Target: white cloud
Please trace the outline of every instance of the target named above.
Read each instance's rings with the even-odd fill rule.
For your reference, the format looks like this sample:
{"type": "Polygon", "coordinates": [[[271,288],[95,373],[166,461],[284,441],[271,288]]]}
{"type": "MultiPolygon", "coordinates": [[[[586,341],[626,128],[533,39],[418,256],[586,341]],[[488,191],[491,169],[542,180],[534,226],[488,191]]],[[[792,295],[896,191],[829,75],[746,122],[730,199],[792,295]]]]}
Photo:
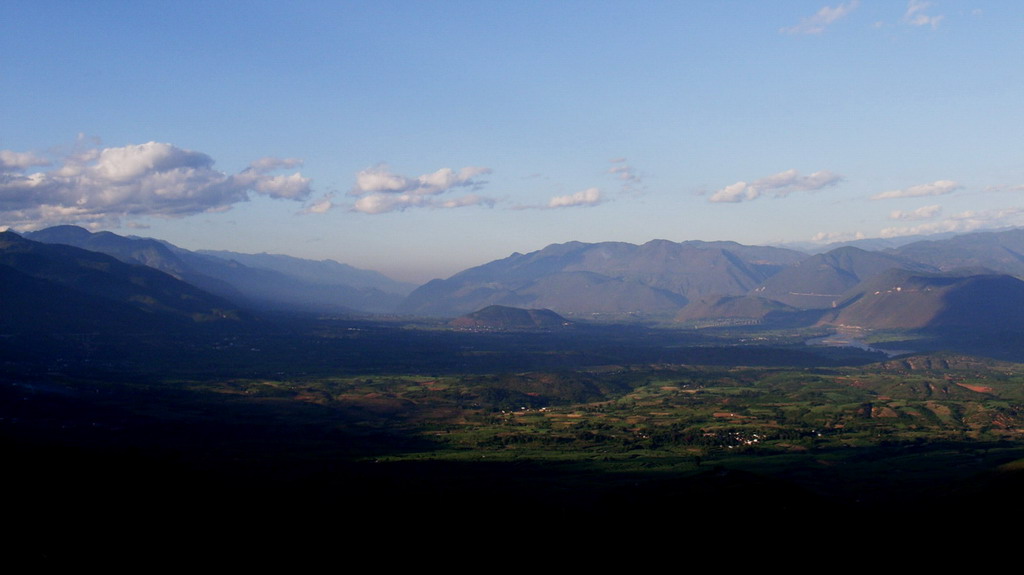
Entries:
{"type": "Polygon", "coordinates": [[[878,193],[871,197],[872,200],[893,199],[901,198],[931,196],[948,194],[963,187],[955,181],[947,180],[939,180],[932,183],[919,185],[901,189],[878,193]]]}
{"type": "Polygon", "coordinates": [[[614,165],[607,170],[607,172],[622,182],[622,191],[631,194],[638,194],[644,191],[643,181],[634,168],[626,162],[626,158],[617,158],[609,161],[614,165]]]}
{"type": "Polygon", "coordinates": [[[226,210],[236,203],[249,200],[251,195],[263,195],[275,198],[299,200],[306,198],[311,193],[310,180],[297,172],[286,175],[273,175],[268,172],[300,165],[299,160],[266,158],[257,161],[239,174],[227,175],[213,168],[214,161],[208,155],[164,143],[150,142],[145,144],[111,148],[87,148],[52,162],[35,155],[6,151],[0,153],[3,164],[0,174],[0,216],[18,228],[33,229],[63,223],[102,225],[119,223],[124,219],[139,216],[181,217],[199,213],[226,210]],[[57,164],[49,171],[25,173],[30,166],[57,164]]]}
{"type": "Polygon", "coordinates": [[[762,178],[751,183],[741,181],[718,190],[709,197],[710,202],[724,202],[733,203],[756,199],[765,193],[772,193],[777,197],[784,197],[793,192],[800,191],[815,191],[835,185],[842,180],[842,176],[828,171],[819,171],[806,176],[801,176],[797,170],[793,169],[762,178]]]}
{"type": "Polygon", "coordinates": [[[445,208],[456,208],[461,207],[482,205],[490,207],[497,203],[494,199],[473,194],[442,201],[436,203],[436,207],[445,208]]]}
{"type": "Polygon", "coordinates": [[[819,232],[811,238],[811,242],[820,243],[831,243],[845,241],[849,241],[865,239],[866,235],[861,232],[819,232]]]}
{"type": "Polygon", "coordinates": [[[450,208],[477,205],[493,205],[494,200],[471,194],[461,198],[440,198],[436,197],[460,187],[480,188],[485,182],[476,179],[480,176],[491,173],[491,169],[484,167],[466,167],[456,171],[446,167],[431,173],[412,178],[393,173],[385,164],[357,172],[356,183],[348,195],[359,196],[353,205],[353,210],[369,214],[377,214],[417,207],[450,208]]]}
{"type": "Polygon", "coordinates": [[[778,196],[784,196],[793,191],[816,191],[836,184],[843,179],[840,175],[827,171],[819,171],[806,176],[800,176],[796,169],[792,169],[757,181],[753,184],[756,188],[772,191],[778,196]]]}
{"type": "Polygon", "coordinates": [[[548,208],[558,208],[584,206],[593,206],[602,203],[602,195],[599,189],[594,186],[585,190],[568,195],[558,196],[551,198],[547,205],[548,208]]]}
{"type": "Polygon", "coordinates": [[[421,196],[416,196],[408,194],[393,195],[379,194],[372,194],[360,198],[354,203],[353,208],[354,211],[370,214],[379,214],[399,210],[403,210],[409,207],[416,207],[426,205],[426,199],[421,196]]]}
{"type": "Polygon", "coordinates": [[[444,192],[453,187],[472,186],[477,183],[472,179],[480,175],[485,175],[491,172],[490,168],[476,167],[467,167],[462,169],[457,173],[449,168],[443,168],[431,174],[423,175],[418,178],[419,187],[427,193],[435,194],[444,192]]]}
{"type": "Polygon", "coordinates": [[[929,26],[936,29],[944,16],[940,15],[936,16],[930,16],[924,13],[931,5],[931,3],[923,0],[909,0],[907,9],[902,19],[904,23],[914,26],[929,26]]]}
{"type": "Polygon", "coordinates": [[[6,171],[10,169],[17,170],[22,170],[31,167],[49,165],[50,161],[47,159],[32,153],[17,152],[6,150],[0,150],[0,170],[6,171]]]}
{"type": "Polygon", "coordinates": [[[1014,207],[980,212],[968,211],[953,215],[943,220],[914,226],[885,228],[880,232],[880,236],[886,238],[913,235],[922,235],[947,232],[955,232],[962,233],[1006,226],[1017,226],[1024,223],[1024,208],[1014,207]]]}
{"type": "Polygon", "coordinates": [[[91,171],[94,177],[114,185],[130,183],[146,176],[168,176],[177,171],[185,175],[190,170],[210,169],[214,161],[206,154],[178,148],[169,144],[150,142],[145,144],[98,150],[93,165],[79,164],[73,166],[85,172],[91,171]]]}
{"type": "Polygon", "coordinates": [[[938,205],[931,205],[929,206],[925,206],[909,212],[899,210],[895,210],[890,213],[890,219],[897,220],[923,220],[932,219],[941,212],[942,208],[938,205]]]}
{"type": "Polygon", "coordinates": [[[478,167],[469,167],[463,168],[457,172],[449,168],[443,168],[433,173],[422,175],[414,179],[391,173],[387,165],[382,165],[361,171],[356,175],[356,184],[350,195],[358,195],[382,193],[409,193],[415,195],[434,195],[443,193],[455,187],[476,186],[482,183],[474,180],[475,177],[491,173],[490,168],[478,167]]]}
{"type": "Polygon", "coordinates": [[[309,205],[300,212],[300,214],[321,214],[325,213],[334,207],[333,199],[334,195],[333,193],[327,193],[322,197],[309,205]]]}
{"type": "Polygon", "coordinates": [[[301,167],[303,162],[296,158],[281,158],[265,157],[250,163],[249,169],[262,173],[279,169],[291,169],[301,167]]]}
{"type": "Polygon", "coordinates": [[[858,7],[860,0],[853,0],[840,4],[834,7],[824,6],[812,16],[802,19],[800,23],[795,26],[780,29],[780,32],[788,34],[820,34],[830,25],[836,21],[846,16],[858,7]]]}
{"type": "Polygon", "coordinates": [[[380,167],[359,171],[356,176],[356,183],[352,193],[354,195],[369,193],[392,192],[400,192],[412,186],[411,181],[404,177],[390,173],[385,166],[378,166],[380,167]]]}
{"type": "Polygon", "coordinates": [[[734,203],[743,201],[756,199],[760,194],[758,190],[750,186],[744,181],[740,181],[716,191],[709,198],[709,202],[721,203],[719,202],[730,203],[734,203]]]}

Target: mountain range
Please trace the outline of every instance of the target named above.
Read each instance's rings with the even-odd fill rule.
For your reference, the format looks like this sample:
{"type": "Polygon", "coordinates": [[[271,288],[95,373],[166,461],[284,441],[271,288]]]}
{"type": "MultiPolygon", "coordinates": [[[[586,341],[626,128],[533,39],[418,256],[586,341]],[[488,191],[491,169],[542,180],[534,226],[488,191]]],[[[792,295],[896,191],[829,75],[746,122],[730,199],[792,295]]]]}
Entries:
{"type": "MultiPolygon", "coordinates": [[[[986,232],[911,243],[877,252],[847,245],[814,255],[782,248],[747,246],[731,242],[670,242],[659,239],[639,246],[614,242],[557,244],[529,254],[518,254],[461,272],[447,279],[434,280],[413,291],[398,308],[405,313],[442,317],[464,314],[490,304],[549,309],[569,317],[663,317],[671,314],[677,321],[698,323],[777,322],[783,324],[827,322],[824,311],[851,304],[859,286],[893,269],[920,274],[937,274],[954,271],[958,278],[967,275],[1003,275],[1012,280],[1024,277],[1024,230],[1015,229],[999,232],[986,232]]],[[[978,288],[971,282],[956,288],[970,291],[978,288]]],[[[922,321],[906,321],[906,327],[918,327],[922,321]]]]}
{"type": "Polygon", "coordinates": [[[259,310],[312,312],[321,313],[384,313],[392,310],[415,286],[398,282],[375,271],[363,270],[330,260],[314,261],[273,254],[245,254],[223,251],[193,252],[156,239],[119,236],[110,232],[91,232],[78,226],[58,226],[24,234],[27,239],[49,244],[64,244],[107,254],[125,263],[144,265],[159,270],[243,307],[259,310]]]}
{"type": "Polygon", "coordinates": [[[46,244],[26,239],[12,232],[0,232],[0,327],[4,332],[87,333],[98,329],[131,331],[175,328],[198,322],[234,321],[247,318],[247,314],[231,302],[163,272],[144,265],[126,263],[105,254],[60,244],[46,244]]]}
{"type": "Polygon", "coordinates": [[[995,330],[1020,330],[1024,323],[1024,281],[1009,275],[989,273],[974,273],[969,269],[938,273],[921,273],[894,267],[859,284],[844,296],[844,301],[822,317],[821,322],[836,325],[866,326],[877,329],[897,328],[902,329],[933,328],[971,328],[982,326],[995,330]]]}
{"type": "Polygon", "coordinates": [[[867,251],[850,246],[842,247],[806,258],[782,270],[765,281],[751,292],[758,296],[799,308],[808,309],[829,307],[846,292],[861,282],[893,268],[925,272],[938,272],[937,268],[893,254],[867,251]]]}
{"type": "Polygon", "coordinates": [[[788,249],[743,245],[732,242],[675,242],[656,240],[640,245],[617,242],[588,243],[574,242],[553,245],[529,254],[516,253],[506,258],[466,270],[444,280],[434,280],[414,290],[399,307],[400,312],[417,315],[438,316],[460,315],[491,304],[552,309],[559,314],[620,316],[672,314],[693,299],[710,294],[745,294],[781,270],[806,258],[806,254],[788,249]]]}
{"type": "MultiPolygon", "coordinates": [[[[984,232],[914,242],[878,250],[867,250],[848,244],[817,255],[781,247],[751,246],[725,241],[651,241],[641,245],[617,242],[555,244],[527,254],[517,253],[416,287],[330,260],[312,261],[282,255],[186,250],[160,240],[122,236],[70,226],[60,226],[18,236],[8,232],[4,254],[18,242],[71,246],[105,254],[123,264],[154,269],[212,298],[191,313],[208,314],[211,309],[232,309],[371,314],[389,313],[440,318],[464,317],[463,322],[492,321],[467,315],[489,307],[549,310],[568,319],[644,319],[696,325],[755,323],[783,326],[806,325],[858,325],[862,327],[917,329],[932,326],[963,326],[975,323],[1009,328],[1021,326],[1016,310],[1024,309],[1024,229],[984,232]]],[[[24,253],[20,265],[6,270],[8,286],[23,285],[25,303],[46,292],[39,282],[55,293],[77,284],[25,273],[24,253]]],[[[97,295],[87,289],[63,300],[97,295]]],[[[514,320],[504,311],[505,321],[536,321],[525,317],[514,320]]]]}

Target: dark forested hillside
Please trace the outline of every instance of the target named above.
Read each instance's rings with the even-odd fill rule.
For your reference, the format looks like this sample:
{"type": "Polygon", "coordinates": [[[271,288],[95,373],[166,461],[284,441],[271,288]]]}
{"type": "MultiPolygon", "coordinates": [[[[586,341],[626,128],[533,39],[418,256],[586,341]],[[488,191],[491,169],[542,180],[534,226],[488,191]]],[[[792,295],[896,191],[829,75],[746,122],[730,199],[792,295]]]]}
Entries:
{"type": "Polygon", "coordinates": [[[241,314],[232,303],[148,266],[127,264],[110,256],[65,245],[44,244],[26,239],[12,232],[1,232],[0,237],[0,272],[3,276],[3,322],[8,329],[22,329],[64,331],[81,328],[86,322],[94,329],[119,328],[145,320],[153,325],[171,321],[214,321],[239,318],[241,314]]]}
{"type": "Polygon", "coordinates": [[[413,287],[390,279],[376,272],[361,270],[329,260],[320,262],[267,254],[241,254],[230,252],[193,252],[159,240],[121,236],[108,232],[92,232],[76,226],[58,226],[24,234],[27,238],[44,243],[69,245],[107,254],[127,263],[140,264],[154,268],[246,307],[271,310],[342,313],[390,312],[413,287]]]}

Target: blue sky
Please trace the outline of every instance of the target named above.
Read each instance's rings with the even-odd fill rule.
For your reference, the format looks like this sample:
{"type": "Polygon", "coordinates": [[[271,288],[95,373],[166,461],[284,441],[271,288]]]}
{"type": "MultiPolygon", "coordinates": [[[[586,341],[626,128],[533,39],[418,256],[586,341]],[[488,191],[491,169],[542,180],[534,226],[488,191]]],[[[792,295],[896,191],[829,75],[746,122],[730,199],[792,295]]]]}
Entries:
{"type": "Polygon", "coordinates": [[[1024,225],[1024,7],[1012,1],[497,2],[252,2],[7,0],[0,22],[0,226],[28,230],[64,223],[168,240],[185,248],[282,253],[316,259],[329,258],[419,283],[511,254],[566,241],[733,240],[748,244],[842,240],[1024,225]]]}

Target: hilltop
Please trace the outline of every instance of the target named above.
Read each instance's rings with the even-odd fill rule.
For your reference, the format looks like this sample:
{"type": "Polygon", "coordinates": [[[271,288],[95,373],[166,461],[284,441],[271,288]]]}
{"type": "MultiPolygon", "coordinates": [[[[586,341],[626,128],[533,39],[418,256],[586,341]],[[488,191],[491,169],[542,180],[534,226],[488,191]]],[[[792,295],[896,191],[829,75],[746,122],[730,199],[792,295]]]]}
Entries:
{"type": "Polygon", "coordinates": [[[566,327],[571,324],[566,319],[548,309],[522,309],[505,306],[491,305],[472,313],[464,315],[448,322],[448,326],[465,329],[502,330],[517,330],[550,329],[566,327]]]}

